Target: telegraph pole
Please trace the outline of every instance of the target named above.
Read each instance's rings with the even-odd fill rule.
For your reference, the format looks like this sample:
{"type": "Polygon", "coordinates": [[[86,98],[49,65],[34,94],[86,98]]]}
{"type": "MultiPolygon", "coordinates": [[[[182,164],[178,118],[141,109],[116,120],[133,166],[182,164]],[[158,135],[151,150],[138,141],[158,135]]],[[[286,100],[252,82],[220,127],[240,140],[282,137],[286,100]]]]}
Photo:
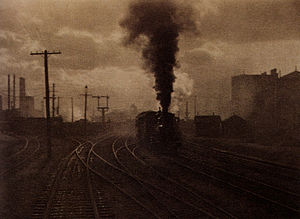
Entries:
{"type": "Polygon", "coordinates": [[[101,110],[102,114],[102,123],[104,128],[105,126],[105,112],[108,111],[109,107],[108,106],[108,102],[109,96],[108,95],[104,96],[100,96],[101,99],[101,97],[106,98],[106,106],[101,106],[103,107],[99,106],[96,108],[99,110],[101,110]]]}
{"type": "Polygon", "coordinates": [[[101,96],[92,96],[92,98],[97,98],[97,107],[100,107],[100,100],[101,96]]]}
{"type": "Polygon", "coordinates": [[[100,100],[101,96],[92,96],[92,98],[97,98],[97,111],[100,106],[100,100]]]}
{"type": "Polygon", "coordinates": [[[8,107],[7,107],[9,111],[11,108],[10,95],[10,75],[8,75],[8,107]]]}
{"type": "Polygon", "coordinates": [[[90,94],[88,94],[88,87],[86,84],[85,89],[85,94],[82,94],[80,95],[85,97],[85,101],[84,116],[84,124],[85,136],[86,134],[86,130],[87,116],[87,97],[92,95],[90,94]]]}
{"type": "Polygon", "coordinates": [[[72,110],[71,114],[72,124],[74,120],[74,116],[73,105],[73,97],[71,97],[71,108],[72,108],[71,112],[72,110]]]}
{"type": "Polygon", "coordinates": [[[45,78],[45,84],[46,102],[46,112],[47,130],[47,138],[48,154],[48,158],[52,157],[51,156],[51,140],[50,136],[51,132],[50,117],[50,112],[49,93],[49,86],[48,67],[48,59],[49,55],[60,54],[62,53],[59,51],[55,52],[49,52],[46,50],[42,51],[44,52],[34,52],[36,53],[31,52],[30,55],[43,55],[44,57],[45,78]]]}
{"type": "MultiPolygon", "coordinates": [[[[55,103],[55,98],[56,100],[55,91],[55,83],[53,83],[52,86],[52,96],[50,97],[49,95],[49,99],[52,99],[52,118],[56,117],[55,116],[55,110],[56,112],[55,103]]],[[[50,90],[49,92],[51,92],[50,90]]],[[[44,98],[46,98],[45,96],[44,98]]]]}

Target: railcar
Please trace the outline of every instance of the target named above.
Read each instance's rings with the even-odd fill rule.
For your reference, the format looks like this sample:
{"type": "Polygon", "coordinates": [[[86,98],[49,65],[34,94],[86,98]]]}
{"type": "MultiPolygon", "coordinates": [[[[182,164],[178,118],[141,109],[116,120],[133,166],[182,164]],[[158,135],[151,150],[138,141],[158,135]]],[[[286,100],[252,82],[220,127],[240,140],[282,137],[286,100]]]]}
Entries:
{"type": "Polygon", "coordinates": [[[176,119],[174,114],[170,113],[164,113],[160,111],[156,112],[157,111],[147,111],[139,114],[136,118],[136,135],[139,142],[159,152],[176,153],[177,149],[180,145],[180,132],[178,126],[178,122],[176,119]]]}

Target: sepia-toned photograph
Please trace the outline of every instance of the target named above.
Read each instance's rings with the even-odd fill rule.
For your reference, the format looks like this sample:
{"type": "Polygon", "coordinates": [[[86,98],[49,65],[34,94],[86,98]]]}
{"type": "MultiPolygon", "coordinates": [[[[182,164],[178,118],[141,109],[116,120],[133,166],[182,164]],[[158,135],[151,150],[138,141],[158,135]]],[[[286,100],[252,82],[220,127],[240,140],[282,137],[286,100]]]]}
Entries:
{"type": "Polygon", "coordinates": [[[112,218],[128,219],[169,218],[188,219],[197,218],[254,218],[300,218],[300,0],[0,0],[0,219],[89,219],[112,218]]]}

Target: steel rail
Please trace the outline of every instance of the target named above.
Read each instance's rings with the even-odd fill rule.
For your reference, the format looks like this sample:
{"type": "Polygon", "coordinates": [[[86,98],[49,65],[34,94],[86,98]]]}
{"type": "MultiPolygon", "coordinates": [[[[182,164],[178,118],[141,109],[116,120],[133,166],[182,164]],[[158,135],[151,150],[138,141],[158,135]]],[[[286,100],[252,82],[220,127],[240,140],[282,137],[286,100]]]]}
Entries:
{"type": "MultiPolygon", "coordinates": [[[[141,163],[146,166],[150,168],[154,171],[160,176],[173,183],[182,189],[186,191],[187,191],[193,195],[206,203],[214,208],[218,209],[218,210],[231,218],[237,218],[236,216],[232,215],[233,214],[217,206],[206,199],[188,188],[178,183],[178,182],[171,178],[166,176],[159,171],[157,170],[152,166],[148,164],[135,155],[129,148],[127,144],[126,148],[130,153],[133,157],[134,157],[141,163]]],[[[206,212],[209,214],[208,212],[204,210],[206,212]]]]}
{"type": "MultiPolygon", "coordinates": [[[[93,192],[92,183],[91,183],[89,167],[88,164],[89,166],[90,153],[89,153],[87,158],[85,162],[83,159],[84,158],[81,158],[79,154],[81,152],[76,151],[76,154],[78,158],[85,167],[86,169],[86,174],[88,186],[89,194],[91,200],[91,204],[92,204],[95,217],[95,219],[100,219],[99,214],[97,206],[93,192]]],[[[89,141],[86,142],[91,143],[89,144],[93,145],[93,143],[89,141]]]]}
{"type": "MultiPolygon", "coordinates": [[[[46,206],[46,209],[43,215],[43,219],[48,219],[50,214],[50,213],[57,190],[58,189],[59,181],[60,180],[63,173],[67,168],[70,161],[74,154],[78,159],[77,155],[83,148],[85,144],[90,143],[89,141],[82,142],[78,141],[80,140],[74,139],[73,140],[80,144],[72,151],[60,162],[57,172],[53,181],[51,187],[50,195],[46,206]]],[[[100,138],[104,138],[105,141],[106,135],[105,135],[98,137],[100,138]]]]}
{"type": "MultiPolygon", "coordinates": [[[[265,160],[261,160],[258,162],[257,163],[257,158],[253,159],[255,160],[251,159],[254,157],[250,157],[250,158],[246,156],[240,155],[226,151],[218,149],[215,150],[215,148],[207,148],[207,150],[211,150],[216,152],[219,153],[225,154],[233,157],[237,159],[240,159],[246,161],[252,161],[256,163],[257,164],[265,164],[265,160]]],[[[280,188],[278,186],[267,184],[269,183],[264,183],[264,182],[252,179],[249,179],[248,177],[237,174],[235,174],[244,179],[248,179],[254,182],[258,183],[274,190],[276,190],[293,196],[300,197],[300,194],[295,193],[295,192],[280,188]]],[[[224,172],[228,171],[227,170],[223,168],[215,167],[217,166],[210,165],[210,166],[215,168],[216,169],[218,168],[224,172]]],[[[277,167],[278,167],[277,164],[272,163],[271,165],[267,164],[268,166],[277,167]]],[[[292,177],[287,177],[297,181],[299,180],[292,177]]],[[[191,159],[185,156],[181,156],[187,159],[191,159]]],[[[190,143],[198,146],[200,145],[192,143],[190,143]]],[[[293,169],[288,169],[293,171],[295,170],[293,169]]],[[[283,174],[282,177],[284,177],[283,174]]],[[[300,171],[299,173],[298,176],[300,173],[300,171]]],[[[245,165],[244,163],[243,165],[245,165]]],[[[232,174],[234,174],[233,172],[232,174]]]]}
{"type": "MultiPolygon", "coordinates": [[[[246,160],[255,162],[260,163],[264,165],[279,167],[285,169],[296,171],[300,171],[300,168],[295,166],[291,166],[276,162],[273,162],[259,158],[251,156],[247,156],[238,154],[227,150],[223,150],[218,148],[205,146],[205,148],[209,150],[214,151],[218,153],[224,154],[239,158],[243,160],[246,160]]],[[[186,140],[184,141],[195,146],[199,146],[203,147],[201,144],[196,143],[186,140]]],[[[300,175],[300,172],[299,173],[300,175]]]]}
{"type": "Polygon", "coordinates": [[[2,177],[9,173],[10,172],[15,170],[21,166],[33,157],[40,148],[40,142],[37,137],[35,138],[34,138],[37,142],[37,144],[36,149],[32,152],[31,153],[28,157],[24,158],[22,161],[18,162],[10,168],[9,169],[4,171],[0,173],[0,177],[2,177]]]}
{"type": "Polygon", "coordinates": [[[81,143],[72,151],[61,161],[59,165],[53,181],[51,185],[50,195],[49,196],[46,207],[46,210],[45,210],[42,218],[44,219],[48,219],[49,218],[51,207],[52,209],[53,201],[54,199],[58,188],[59,182],[63,173],[67,167],[69,162],[70,162],[72,157],[78,148],[82,146],[85,143],[81,143]]]}
{"type": "MultiPolygon", "coordinates": [[[[92,172],[96,175],[112,185],[116,188],[122,193],[124,194],[139,205],[140,206],[147,211],[152,215],[157,218],[161,218],[160,217],[152,212],[151,209],[150,209],[141,202],[127,192],[110,179],[88,165],[86,164],[87,166],[90,170],[92,172]]],[[[112,167],[116,167],[114,168],[117,169],[122,172],[123,170],[120,169],[112,164],[111,164],[94,151],[93,149],[98,143],[98,142],[94,144],[89,153],[91,154],[89,155],[93,154],[97,157],[102,161],[108,165],[112,167]]],[[[116,140],[113,142],[116,142],[117,138],[116,140]]]]}
{"type": "MultiPolygon", "coordinates": [[[[179,165],[188,169],[189,169],[194,172],[205,176],[211,178],[216,181],[226,184],[233,188],[237,189],[237,190],[245,192],[263,200],[267,201],[284,208],[295,212],[300,213],[300,211],[291,207],[280,203],[274,200],[264,197],[264,196],[246,189],[241,187],[225,181],[214,176],[198,170],[194,170],[193,168],[188,166],[188,165],[180,163],[175,160],[172,161],[176,163],[179,165]]],[[[184,157],[187,159],[190,159],[186,157],[184,157]]],[[[167,158],[170,159],[172,158],[167,158]]]]}
{"type": "MultiPolygon", "coordinates": [[[[19,150],[15,153],[8,157],[8,160],[10,160],[27,149],[29,144],[29,138],[25,136],[21,136],[24,138],[25,138],[25,145],[19,150]]],[[[19,137],[18,135],[17,137],[19,137]]]]}
{"type": "MultiPolygon", "coordinates": [[[[152,194],[149,190],[143,183],[139,178],[140,177],[135,176],[136,179],[137,177],[138,182],[141,186],[147,190],[147,193],[151,195],[151,197],[152,197],[160,204],[166,208],[168,212],[176,218],[179,218],[176,214],[171,211],[168,206],[162,203],[156,196],[152,194]]],[[[120,160],[118,156],[118,152],[125,148],[126,147],[125,144],[122,146],[116,149],[115,148],[113,143],[112,148],[115,158],[120,165],[129,173],[130,171],[120,160]]]]}
{"type": "MultiPolygon", "coordinates": [[[[155,185],[154,185],[146,180],[141,178],[137,176],[134,176],[123,170],[113,165],[114,167],[122,172],[123,172],[131,177],[144,183],[156,189],[165,194],[169,195],[171,197],[175,198],[177,201],[182,202],[187,205],[207,215],[211,217],[212,218],[216,218],[216,217],[203,209],[191,203],[190,203],[178,198],[178,197],[167,192],[159,187],[155,185]]],[[[96,156],[98,155],[96,154],[95,154],[96,156]]]]}

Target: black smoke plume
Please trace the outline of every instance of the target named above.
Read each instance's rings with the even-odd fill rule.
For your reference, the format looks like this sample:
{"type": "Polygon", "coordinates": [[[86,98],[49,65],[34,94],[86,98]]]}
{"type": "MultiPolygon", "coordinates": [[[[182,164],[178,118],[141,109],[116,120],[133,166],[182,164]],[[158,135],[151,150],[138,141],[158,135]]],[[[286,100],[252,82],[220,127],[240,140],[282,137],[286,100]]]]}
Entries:
{"type": "Polygon", "coordinates": [[[144,0],[140,0],[131,4],[129,8],[129,12],[125,18],[121,21],[120,25],[128,31],[128,36],[126,40],[127,45],[134,44],[142,47],[142,54],[145,61],[145,67],[149,69],[155,76],[155,88],[157,95],[157,100],[159,100],[163,110],[163,112],[167,112],[171,102],[171,94],[173,91],[173,84],[175,80],[174,71],[174,67],[178,66],[176,58],[176,54],[179,50],[178,46],[179,34],[185,31],[195,31],[195,25],[192,18],[193,11],[191,7],[181,5],[170,0],[154,0],[150,1],[144,0]]]}

